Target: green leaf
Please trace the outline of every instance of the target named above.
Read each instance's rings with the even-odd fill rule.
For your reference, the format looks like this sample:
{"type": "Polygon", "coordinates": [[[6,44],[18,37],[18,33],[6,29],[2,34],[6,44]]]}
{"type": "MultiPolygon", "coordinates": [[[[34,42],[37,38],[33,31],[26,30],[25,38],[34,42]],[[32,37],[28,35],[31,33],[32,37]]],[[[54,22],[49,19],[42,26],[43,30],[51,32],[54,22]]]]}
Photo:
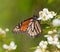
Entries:
{"type": "Polygon", "coordinates": [[[55,16],[59,19],[60,19],[60,15],[55,16]]]}

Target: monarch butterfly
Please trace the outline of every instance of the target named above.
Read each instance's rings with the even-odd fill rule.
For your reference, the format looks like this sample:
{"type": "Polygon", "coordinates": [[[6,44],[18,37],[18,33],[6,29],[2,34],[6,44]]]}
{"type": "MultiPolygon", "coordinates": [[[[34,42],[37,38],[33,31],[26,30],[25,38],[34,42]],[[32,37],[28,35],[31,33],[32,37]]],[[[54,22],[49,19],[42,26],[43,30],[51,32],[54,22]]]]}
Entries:
{"type": "Polygon", "coordinates": [[[13,30],[14,33],[18,33],[22,32],[27,34],[28,35],[32,37],[36,37],[41,34],[42,30],[41,32],[41,26],[38,20],[36,20],[37,18],[37,16],[33,16],[33,17],[26,20],[25,20],[17,25],[16,26],[13,30]]]}

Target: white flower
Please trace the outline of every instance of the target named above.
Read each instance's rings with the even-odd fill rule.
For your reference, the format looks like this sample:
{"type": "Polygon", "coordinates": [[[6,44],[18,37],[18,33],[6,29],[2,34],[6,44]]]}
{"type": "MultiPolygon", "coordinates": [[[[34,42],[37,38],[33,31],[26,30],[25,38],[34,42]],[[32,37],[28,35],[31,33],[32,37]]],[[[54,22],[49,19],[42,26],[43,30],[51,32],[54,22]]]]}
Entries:
{"type": "Polygon", "coordinates": [[[51,36],[49,36],[48,38],[47,36],[48,43],[51,44],[52,44],[52,40],[53,40],[51,36]]]}
{"type": "Polygon", "coordinates": [[[60,20],[59,19],[55,19],[52,21],[52,25],[55,26],[60,26],[60,20]]]}
{"type": "Polygon", "coordinates": [[[48,44],[47,41],[42,41],[39,43],[39,47],[38,45],[36,49],[34,52],[45,52],[46,49],[48,44]]]}
{"type": "Polygon", "coordinates": [[[48,19],[53,18],[53,16],[50,12],[47,16],[50,18],[48,19]]]}
{"type": "Polygon", "coordinates": [[[0,29],[0,35],[5,34],[7,33],[3,30],[2,29],[1,27],[0,29]]]}
{"type": "Polygon", "coordinates": [[[58,31],[55,29],[52,31],[55,33],[58,31]]]}
{"type": "Polygon", "coordinates": [[[7,27],[4,31],[1,27],[0,29],[0,35],[6,35],[6,32],[10,31],[9,30],[7,27]]]}
{"type": "Polygon", "coordinates": [[[3,47],[4,49],[8,49],[10,47],[8,45],[4,44],[3,47]]]}
{"type": "Polygon", "coordinates": [[[4,30],[7,32],[10,30],[7,28],[4,30]]]}
{"type": "Polygon", "coordinates": [[[47,40],[49,44],[51,44],[56,45],[58,41],[58,35],[53,36],[53,37],[49,35],[50,36],[44,36],[47,37],[47,40]]]}
{"type": "Polygon", "coordinates": [[[41,46],[37,46],[37,49],[41,48],[39,47],[41,46]]]}
{"type": "Polygon", "coordinates": [[[42,50],[41,49],[37,49],[33,52],[42,52],[42,50]]]}
{"type": "Polygon", "coordinates": [[[39,44],[40,47],[43,48],[47,48],[47,43],[48,45],[47,41],[41,41],[39,44]]]}
{"type": "Polygon", "coordinates": [[[57,30],[55,29],[51,31],[48,31],[48,34],[52,34],[57,32],[57,30]]]}
{"type": "Polygon", "coordinates": [[[14,41],[11,41],[9,46],[5,44],[3,44],[3,48],[6,49],[11,50],[15,50],[17,46],[18,45],[15,45],[14,41]]]}
{"type": "Polygon", "coordinates": [[[55,15],[56,17],[56,13],[52,11],[50,13],[47,8],[44,8],[42,12],[41,10],[39,13],[39,18],[36,20],[41,20],[45,21],[49,19],[54,17],[55,15]]]}
{"type": "Polygon", "coordinates": [[[57,13],[53,12],[54,11],[49,12],[53,15],[51,16],[56,16],[57,13]]]}
{"type": "Polygon", "coordinates": [[[43,37],[49,37],[51,35],[46,35],[43,37]]]}
{"type": "Polygon", "coordinates": [[[41,46],[37,46],[36,50],[33,52],[44,52],[45,49],[40,47],[41,46]]]}
{"type": "Polygon", "coordinates": [[[59,48],[60,48],[60,42],[58,42],[56,46],[59,48]]]}
{"type": "Polygon", "coordinates": [[[44,13],[48,14],[49,12],[47,8],[44,8],[43,11],[44,13]]]}
{"type": "Polygon", "coordinates": [[[2,28],[0,28],[0,33],[2,30],[2,28]]]}
{"type": "Polygon", "coordinates": [[[53,34],[53,31],[48,31],[48,34],[53,34]]]}
{"type": "Polygon", "coordinates": [[[1,31],[1,34],[6,34],[6,32],[5,31],[1,31]]]}
{"type": "Polygon", "coordinates": [[[44,21],[49,19],[49,17],[44,13],[43,13],[39,16],[38,20],[43,20],[44,21]]]}

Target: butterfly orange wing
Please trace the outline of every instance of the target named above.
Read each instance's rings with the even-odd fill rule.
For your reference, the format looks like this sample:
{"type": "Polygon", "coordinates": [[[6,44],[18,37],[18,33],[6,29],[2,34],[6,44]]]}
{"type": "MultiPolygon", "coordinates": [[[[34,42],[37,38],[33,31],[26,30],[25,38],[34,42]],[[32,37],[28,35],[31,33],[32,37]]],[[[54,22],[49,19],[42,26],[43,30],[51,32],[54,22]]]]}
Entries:
{"type": "Polygon", "coordinates": [[[29,23],[30,23],[30,19],[28,20],[23,22],[20,28],[21,31],[26,31],[27,28],[29,23]]]}

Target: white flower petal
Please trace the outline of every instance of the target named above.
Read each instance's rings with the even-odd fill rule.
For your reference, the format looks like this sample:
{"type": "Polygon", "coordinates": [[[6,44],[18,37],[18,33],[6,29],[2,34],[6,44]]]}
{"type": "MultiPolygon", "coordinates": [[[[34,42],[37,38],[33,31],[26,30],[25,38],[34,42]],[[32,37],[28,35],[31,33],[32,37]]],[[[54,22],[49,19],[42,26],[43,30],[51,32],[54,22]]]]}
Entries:
{"type": "Polygon", "coordinates": [[[57,41],[53,41],[53,44],[56,45],[57,43],[57,41]]]}
{"type": "Polygon", "coordinates": [[[53,31],[48,31],[48,34],[53,34],[53,31]]]}
{"type": "Polygon", "coordinates": [[[11,48],[14,50],[15,50],[17,46],[16,44],[14,47],[11,48]]]}
{"type": "Polygon", "coordinates": [[[4,30],[7,32],[10,30],[7,28],[4,30]]]}
{"type": "Polygon", "coordinates": [[[2,28],[0,28],[0,32],[2,32],[2,28]]]}
{"type": "Polygon", "coordinates": [[[44,7],[43,12],[48,14],[49,12],[47,8],[45,8],[44,7]]]}
{"type": "Polygon", "coordinates": [[[54,17],[50,14],[48,14],[49,19],[50,18],[52,18],[54,17]]]}
{"type": "Polygon", "coordinates": [[[42,52],[42,50],[41,49],[37,49],[33,52],[42,52]]]}
{"type": "Polygon", "coordinates": [[[37,49],[41,48],[39,47],[41,46],[37,46],[37,49]]]}
{"type": "Polygon", "coordinates": [[[53,41],[48,41],[49,44],[53,44],[53,41]]]}
{"type": "Polygon", "coordinates": [[[54,37],[54,39],[58,39],[59,35],[57,33],[54,37]]]}
{"type": "Polygon", "coordinates": [[[53,12],[54,11],[49,12],[53,15],[51,16],[56,16],[57,13],[53,12]]]}
{"type": "Polygon", "coordinates": [[[39,15],[42,15],[43,11],[41,11],[40,10],[39,15]]]}
{"type": "Polygon", "coordinates": [[[50,36],[48,37],[47,38],[48,41],[50,41],[54,39],[50,36]]]}
{"type": "Polygon", "coordinates": [[[6,34],[6,32],[2,30],[1,33],[2,34],[6,34]]]}
{"type": "Polygon", "coordinates": [[[45,35],[44,37],[49,37],[49,35],[45,35]]]}
{"type": "Polygon", "coordinates": [[[58,38],[54,38],[54,41],[57,42],[58,40],[58,38]]]}
{"type": "Polygon", "coordinates": [[[0,34],[5,34],[7,33],[3,30],[2,29],[1,27],[0,30],[0,34]]]}
{"type": "Polygon", "coordinates": [[[13,50],[15,50],[17,46],[18,45],[15,45],[14,41],[11,41],[10,45],[10,49],[13,50]]]}
{"type": "Polygon", "coordinates": [[[41,19],[40,15],[38,19],[37,17],[37,20],[41,20],[41,19]]]}
{"type": "Polygon", "coordinates": [[[56,46],[59,48],[60,48],[60,42],[58,42],[56,46]]]}
{"type": "Polygon", "coordinates": [[[58,31],[55,29],[52,31],[55,33],[58,31]]]}
{"type": "Polygon", "coordinates": [[[60,26],[60,20],[59,19],[55,19],[52,21],[52,25],[55,26],[60,26]]]}
{"type": "Polygon", "coordinates": [[[4,44],[3,47],[4,49],[8,49],[8,45],[4,44]]]}
{"type": "Polygon", "coordinates": [[[47,41],[41,41],[39,44],[40,47],[43,48],[47,48],[47,43],[48,45],[47,41]]]}
{"type": "Polygon", "coordinates": [[[10,46],[12,47],[16,46],[15,45],[14,41],[11,41],[10,46]]]}
{"type": "Polygon", "coordinates": [[[52,42],[53,39],[50,35],[47,39],[49,44],[52,44],[53,40],[52,42]]]}

